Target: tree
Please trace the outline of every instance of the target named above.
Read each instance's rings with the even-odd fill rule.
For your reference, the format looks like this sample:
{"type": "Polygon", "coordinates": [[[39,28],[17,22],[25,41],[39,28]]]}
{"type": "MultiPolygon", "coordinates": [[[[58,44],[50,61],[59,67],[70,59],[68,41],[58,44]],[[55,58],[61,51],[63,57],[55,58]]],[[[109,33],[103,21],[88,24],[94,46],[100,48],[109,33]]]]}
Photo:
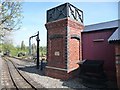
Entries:
{"type": "Polygon", "coordinates": [[[25,50],[25,45],[23,40],[21,43],[21,50],[25,50]]]}
{"type": "Polygon", "coordinates": [[[4,2],[0,1],[0,30],[7,31],[5,30],[9,31],[16,30],[20,29],[21,25],[22,13],[21,15],[22,9],[22,3],[20,2],[9,2],[5,0],[3,1],[4,2]]]}
{"type": "Polygon", "coordinates": [[[36,55],[37,51],[37,45],[36,47],[35,43],[33,43],[32,46],[31,50],[32,48],[32,54],[35,55],[36,55]]]}
{"type": "Polygon", "coordinates": [[[22,10],[22,3],[18,2],[8,2],[8,0],[2,0],[4,1],[0,0],[0,41],[2,41],[4,45],[4,50],[6,50],[10,49],[9,46],[10,44],[11,46],[11,42],[10,41],[12,40],[8,40],[10,39],[6,37],[8,37],[8,33],[12,32],[11,31],[20,29],[21,25],[22,13],[21,14],[22,10]]]}
{"type": "Polygon", "coordinates": [[[12,41],[11,34],[8,30],[7,32],[6,30],[5,35],[3,38],[3,50],[4,52],[9,51],[10,51],[11,47],[13,47],[13,42],[12,41]]]}
{"type": "Polygon", "coordinates": [[[40,55],[42,56],[46,55],[46,54],[47,50],[46,52],[46,47],[44,46],[40,46],[40,55]]]}

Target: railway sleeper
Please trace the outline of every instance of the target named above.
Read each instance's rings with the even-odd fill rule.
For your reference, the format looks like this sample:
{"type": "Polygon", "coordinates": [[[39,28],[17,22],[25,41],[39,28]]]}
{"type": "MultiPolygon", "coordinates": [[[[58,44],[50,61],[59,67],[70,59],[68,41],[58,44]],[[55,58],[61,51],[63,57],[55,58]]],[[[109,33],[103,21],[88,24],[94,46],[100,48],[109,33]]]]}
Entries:
{"type": "Polygon", "coordinates": [[[12,89],[17,88],[13,85],[15,84],[13,83],[11,78],[10,77],[9,71],[7,65],[7,63],[3,60],[2,74],[1,78],[2,80],[1,81],[2,89],[7,88],[14,88],[12,89]]]}
{"type": "Polygon", "coordinates": [[[28,83],[30,83],[36,88],[46,88],[44,87],[40,84],[31,79],[29,76],[22,71],[19,72],[30,82],[28,83]]]}
{"type": "MultiPolygon", "coordinates": [[[[6,58],[10,61],[8,62],[12,62],[10,63],[14,65],[10,65],[13,66],[10,68],[15,68],[12,70],[16,69],[17,72],[18,70],[18,72],[22,78],[24,78],[25,81],[31,85],[31,87],[37,90],[37,89],[44,88],[44,90],[48,90],[40,84],[31,79],[30,76],[29,76],[24,72],[20,70],[19,71],[16,67],[16,63],[15,65],[12,60],[10,58],[6,58]]],[[[14,72],[14,71],[13,70],[13,72],[14,72]]]]}
{"type": "Polygon", "coordinates": [[[13,80],[15,83],[18,89],[19,88],[32,88],[21,76],[16,69],[8,59],[7,63],[8,61],[8,65],[10,70],[11,76],[13,79],[13,80]]]}

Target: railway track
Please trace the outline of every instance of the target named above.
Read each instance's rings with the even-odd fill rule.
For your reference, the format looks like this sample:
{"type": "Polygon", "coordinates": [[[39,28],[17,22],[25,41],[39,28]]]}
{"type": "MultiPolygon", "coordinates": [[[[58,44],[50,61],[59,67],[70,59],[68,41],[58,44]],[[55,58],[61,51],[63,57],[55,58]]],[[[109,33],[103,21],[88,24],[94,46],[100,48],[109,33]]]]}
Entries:
{"type": "Polygon", "coordinates": [[[4,87],[2,88],[9,89],[7,88],[12,88],[18,90],[24,88],[24,89],[28,88],[29,89],[36,90],[41,88],[45,88],[43,86],[35,82],[34,80],[30,79],[31,78],[22,71],[18,70],[16,66],[12,60],[6,57],[3,57],[4,62],[5,60],[4,65],[4,71],[2,76],[4,76],[4,80],[3,84],[4,82],[4,87]]]}
{"type": "Polygon", "coordinates": [[[34,63],[34,60],[29,59],[25,59],[12,56],[8,56],[12,58],[13,58],[24,61],[29,63],[30,62],[34,63]]]}
{"type": "MultiPolygon", "coordinates": [[[[14,57],[8,57],[8,58],[13,60],[13,61],[17,66],[18,67],[22,68],[25,67],[36,67],[36,62],[28,60],[21,59],[14,57]],[[21,62],[21,63],[20,64],[20,62],[21,62]]],[[[46,61],[42,61],[42,70],[44,69],[47,64],[47,62],[46,61]]],[[[44,71],[41,71],[40,75],[41,74],[45,75],[44,74],[44,71]]],[[[40,70],[41,68],[41,61],[39,62],[40,64],[40,70]]],[[[38,72],[39,72],[39,71],[38,70],[38,72]]]]}
{"type": "Polygon", "coordinates": [[[13,61],[17,68],[19,66],[25,67],[30,66],[35,66],[36,64],[35,63],[30,61],[24,60],[18,58],[10,57],[7,56],[7,58],[13,61]]]}

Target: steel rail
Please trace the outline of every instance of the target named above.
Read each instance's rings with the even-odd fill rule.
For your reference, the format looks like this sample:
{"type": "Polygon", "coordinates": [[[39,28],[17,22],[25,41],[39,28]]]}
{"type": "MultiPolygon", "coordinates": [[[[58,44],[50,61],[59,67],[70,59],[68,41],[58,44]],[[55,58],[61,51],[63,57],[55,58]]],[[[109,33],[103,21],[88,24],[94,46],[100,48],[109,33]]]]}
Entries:
{"type": "MultiPolygon", "coordinates": [[[[11,60],[7,58],[2,58],[7,62],[7,66],[9,71],[9,73],[13,83],[17,90],[19,90],[19,88],[16,84],[12,75],[10,71],[10,67],[9,67],[7,59],[8,60],[12,63],[12,64],[18,73],[28,85],[30,85],[31,88],[35,90],[37,90],[37,88],[32,85],[20,72],[15,65],[11,60]]],[[[21,88],[22,88],[22,87],[21,86],[21,88]]]]}

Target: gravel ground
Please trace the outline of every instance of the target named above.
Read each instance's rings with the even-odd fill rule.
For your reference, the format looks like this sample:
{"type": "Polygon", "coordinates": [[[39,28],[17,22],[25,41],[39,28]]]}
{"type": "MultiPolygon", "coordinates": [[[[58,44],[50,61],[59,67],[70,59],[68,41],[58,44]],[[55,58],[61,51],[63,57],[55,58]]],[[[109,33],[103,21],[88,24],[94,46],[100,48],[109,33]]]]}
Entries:
{"type": "Polygon", "coordinates": [[[76,78],[76,79],[66,81],[62,81],[62,80],[49,77],[44,75],[44,69],[42,72],[40,69],[36,69],[36,65],[34,63],[24,62],[17,59],[14,59],[14,61],[20,70],[24,71],[25,73],[31,77],[31,79],[32,79],[38,83],[40,83],[43,87],[48,88],[87,88],[81,84],[80,83],[80,79],[76,78]]]}
{"type": "Polygon", "coordinates": [[[40,74],[40,70],[37,70],[35,68],[31,68],[32,71],[33,69],[34,73],[28,72],[26,72],[29,76],[37,82],[44,86],[44,87],[49,88],[85,88],[81,83],[80,85],[79,79],[76,78],[76,79],[65,81],[63,81],[59,79],[52,78],[47,76],[42,75],[41,73],[43,73],[42,71],[40,74]],[[38,72],[39,71],[39,73],[36,73],[34,72],[38,72]]]}
{"type": "MultiPolygon", "coordinates": [[[[44,71],[45,70],[41,71],[40,69],[36,69],[36,64],[31,62],[22,61],[22,60],[15,59],[13,60],[16,65],[17,65],[18,69],[24,72],[28,75],[31,76],[29,77],[35,81],[35,82],[40,83],[43,87],[48,88],[67,88],[71,90],[71,89],[82,88],[89,90],[94,90],[90,88],[88,88],[86,87],[81,84],[81,80],[78,78],[70,80],[64,81],[63,81],[59,79],[52,78],[47,76],[45,76],[44,71]]],[[[0,74],[1,76],[2,60],[0,56],[0,74]]],[[[114,88],[111,86],[114,86],[113,83],[110,82],[109,87],[112,88],[114,88]]],[[[93,89],[96,90],[100,90],[98,89],[93,89]]],[[[0,79],[1,81],[1,77],[0,79]]],[[[1,90],[1,86],[0,87],[1,90]]],[[[0,84],[1,85],[1,82],[0,84]]]]}

